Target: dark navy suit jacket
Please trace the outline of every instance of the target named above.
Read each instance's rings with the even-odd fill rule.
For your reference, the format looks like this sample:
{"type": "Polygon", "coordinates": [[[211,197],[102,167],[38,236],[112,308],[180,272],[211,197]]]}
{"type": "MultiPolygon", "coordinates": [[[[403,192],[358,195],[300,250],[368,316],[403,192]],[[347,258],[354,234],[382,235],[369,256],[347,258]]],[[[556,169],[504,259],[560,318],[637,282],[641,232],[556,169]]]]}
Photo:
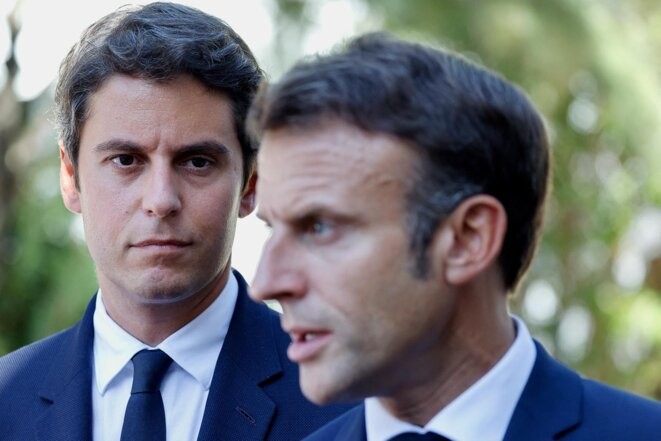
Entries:
{"type": "MultiPolygon", "coordinates": [[[[551,358],[538,343],[536,360],[530,377],[518,402],[503,441],[540,441],[551,440],[574,441],[661,441],[661,403],[642,398],[581,377],[551,358]]],[[[304,441],[366,441],[365,416],[364,405],[349,411],[310,436],[304,441]]]]}
{"type": "MultiPolygon", "coordinates": [[[[285,357],[290,338],[280,328],[279,315],[264,305],[253,303],[247,296],[246,283],[239,274],[235,273],[239,282],[239,293],[234,313],[214,373],[198,440],[202,441],[221,440],[237,441],[266,440],[274,441],[287,440],[297,441],[351,407],[345,405],[317,407],[303,397],[299,388],[297,367],[285,357]]],[[[73,327],[0,358],[0,441],[88,441],[92,439],[92,409],[91,398],[94,299],[92,299],[81,321],[73,327]]]]}

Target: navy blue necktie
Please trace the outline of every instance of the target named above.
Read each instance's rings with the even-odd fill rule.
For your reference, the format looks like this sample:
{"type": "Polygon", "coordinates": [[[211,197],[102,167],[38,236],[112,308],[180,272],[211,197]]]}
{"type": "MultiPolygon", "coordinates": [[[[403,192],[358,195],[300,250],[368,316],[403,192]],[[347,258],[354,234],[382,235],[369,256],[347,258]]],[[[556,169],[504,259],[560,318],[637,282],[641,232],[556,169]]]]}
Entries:
{"type": "Polygon", "coordinates": [[[430,432],[423,434],[416,433],[412,432],[405,432],[407,433],[402,433],[391,438],[387,441],[450,441],[449,439],[441,435],[430,432]]]}
{"type": "Polygon", "coordinates": [[[160,391],[160,385],[167,370],[172,362],[171,358],[160,350],[142,350],[134,355],[132,359],[134,370],[131,394],[126,409],[121,435],[121,441],[166,441],[166,428],[164,407],[160,391]]]}

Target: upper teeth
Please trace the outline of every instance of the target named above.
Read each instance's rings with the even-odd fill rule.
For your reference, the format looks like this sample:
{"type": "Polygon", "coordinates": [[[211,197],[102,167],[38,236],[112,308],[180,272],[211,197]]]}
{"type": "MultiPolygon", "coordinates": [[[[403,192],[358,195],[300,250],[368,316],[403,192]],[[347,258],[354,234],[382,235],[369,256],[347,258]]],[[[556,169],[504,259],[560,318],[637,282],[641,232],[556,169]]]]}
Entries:
{"type": "Polygon", "coordinates": [[[315,338],[316,336],[316,334],[314,333],[306,333],[303,338],[304,338],[305,341],[309,341],[315,338]]]}

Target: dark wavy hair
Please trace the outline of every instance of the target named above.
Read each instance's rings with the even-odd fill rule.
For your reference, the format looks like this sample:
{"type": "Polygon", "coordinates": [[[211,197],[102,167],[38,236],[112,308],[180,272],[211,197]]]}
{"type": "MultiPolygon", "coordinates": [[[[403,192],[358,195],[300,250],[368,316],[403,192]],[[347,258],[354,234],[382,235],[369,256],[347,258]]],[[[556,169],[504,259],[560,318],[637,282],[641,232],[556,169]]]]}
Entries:
{"type": "Polygon", "coordinates": [[[55,96],[56,110],[61,139],[72,161],[77,175],[78,156],[81,128],[88,114],[88,98],[113,74],[123,74],[155,81],[170,81],[183,74],[191,75],[211,90],[222,92],[231,100],[236,133],[241,146],[244,163],[244,185],[254,164],[255,149],[245,131],[245,120],[251,102],[264,75],[248,46],[226,23],[197,9],[173,3],[156,2],[142,7],[124,7],[102,18],[87,28],[61,64],[55,96]]]}
{"type": "Polygon", "coordinates": [[[407,195],[407,220],[414,273],[422,278],[428,274],[428,247],[439,224],[465,199],[477,194],[488,194],[499,200],[507,214],[507,230],[499,260],[506,288],[512,292],[531,261],[539,236],[550,173],[548,138],[542,118],[523,92],[499,76],[453,53],[399,40],[383,32],[355,38],[339,51],[303,61],[295,66],[278,83],[260,90],[248,118],[253,137],[259,138],[264,131],[282,128],[312,129],[327,119],[337,119],[366,131],[393,135],[417,152],[416,170],[412,176],[407,195]]]}

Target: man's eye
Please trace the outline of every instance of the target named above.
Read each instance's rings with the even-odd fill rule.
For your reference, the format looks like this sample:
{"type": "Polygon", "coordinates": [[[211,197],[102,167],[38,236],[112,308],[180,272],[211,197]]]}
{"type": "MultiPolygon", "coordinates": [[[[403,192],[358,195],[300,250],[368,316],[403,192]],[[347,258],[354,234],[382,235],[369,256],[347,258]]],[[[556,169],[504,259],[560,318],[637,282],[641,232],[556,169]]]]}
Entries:
{"type": "Polygon", "coordinates": [[[118,165],[125,167],[130,166],[135,164],[135,157],[131,155],[124,154],[122,155],[118,155],[112,158],[112,161],[118,165]]]}
{"type": "Polygon", "coordinates": [[[301,239],[307,243],[316,245],[329,244],[337,240],[341,237],[342,227],[337,222],[332,219],[326,218],[309,217],[301,220],[297,227],[298,233],[301,239]]]}
{"type": "Polygon", "coordinates": [[[332,229],[330,224],[324,221],[320,220],[315,220],[310,223],[309,228],[309,232],[317,236],[322,236],[330,233],[332,229]]]}
{"type": "Polygon", "coordinates": [[[211,161],[209,159],[202,157],[195,157],[187,160],[187,164],[188,164],[194,168],[203,168],[207,167],[211,165],[211,161]]]}

